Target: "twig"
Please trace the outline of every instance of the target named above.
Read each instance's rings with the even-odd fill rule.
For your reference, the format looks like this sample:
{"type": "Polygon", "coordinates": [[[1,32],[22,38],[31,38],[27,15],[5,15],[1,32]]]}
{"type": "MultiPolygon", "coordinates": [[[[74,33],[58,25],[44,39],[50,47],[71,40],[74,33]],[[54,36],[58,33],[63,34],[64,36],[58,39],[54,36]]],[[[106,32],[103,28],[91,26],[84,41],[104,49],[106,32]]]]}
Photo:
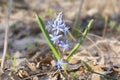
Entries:
{"type": "Polygon", "coordinates": [[[108,16],[104,15],[106,16],[103,18],[105,18],[105,22],[103,32],[102,36],[103,36],[104,39],[107,29],[108,20],[108,16]]]}
{"type": "MultiPolygon", "coordinates": [[[[80,0],[80,5],[76,16],[75,21],[72,28],[72,30],[73,28],[72,33],[75,28],[78,22],[80,15],[81,10],[83,5],[83,1],[85,0],[80,0]]],[[[73,35],[69,32],[70,33],[68,33],[71,38],[75,41],[76,41],[76,40],[73,35]]]]}
{"type": "Polygon", "coordinates": [[[79,9],[77,13],[77,15],[75,21],[73,25],[74,28],[78,22],[80,15],[81,10],[83,5],[83,1],[85,0],[80,0],[80,4],[79,9]]]}
{"type": "Polygon", "coordinates": [[[5,56],[7,52],[8,42],[8,36],[9,24],[9,20],[12,6],[12,0],[9,0],[8,3],[8,5],[7,16],[5,30],[5,34],[4,47],[2,59],[1,65],[1,69],[3,69],[4,66],[5,56]]]}
{"type": "Polygon", "coordinates": [[[102,38],[103,40],[103,38],[95,34],[89,33],[88,32],[88,37],[89,35],[97,38],[101,40],[102,38]]]}

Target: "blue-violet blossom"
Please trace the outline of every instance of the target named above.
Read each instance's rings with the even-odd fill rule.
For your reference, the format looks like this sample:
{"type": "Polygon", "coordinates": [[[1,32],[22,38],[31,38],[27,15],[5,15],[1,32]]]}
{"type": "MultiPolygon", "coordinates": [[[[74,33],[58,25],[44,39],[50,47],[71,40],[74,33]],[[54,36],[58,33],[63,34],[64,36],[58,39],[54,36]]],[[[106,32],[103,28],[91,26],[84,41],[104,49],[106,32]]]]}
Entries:
{"type": "MultiPolygon", "coordinates": [[[[49,35],[51,40],[55,46],[59,47],[60,50],[62,50],[62,55],[64,55],[65,51],[70,49],[70,45],[66,37],[67,32],[68,34],[69,28],[65,23],[63,20],[63,16],[62,12],[60,12],[55,20],[49,21],[48,22],[45,29],[49,32],[49,35]],[[56,45],[57,44],[59,45],[56,45]]],[[[63,61],[62,57],[60,60],[56,62],[56,66],[58,69],[62,68],[63,70],[63,65],[67,65],[67,63],[63,61]]]]}
{"type": "Polygon", "coordinates": [[[68,41],[69,40],[65,40],[67,39],[66,36],[67,32],[68,34],[69,28],[65,23],[63,20],[63,16],[62,12],[60,12],[57,17],[56,20],[48,21],[47,26],[46,24],[46,29],[50,34],[49,35],[51,39],[51,40],[53,43],[54,44],[58,43],[59,47],[64,50],[62,51],[64,52],[65,50],[69,50],[70,49],[70,45],[68,41]],[[60,38],[63,37],[63,40],[60,38]]]}
{"type": "Polygon", "coordinates": [[[70,45],[68,41],[67,40],[65,41],[60,41],[59,43],[59,47],[63,49],[63,54],[64,52],[65,51],[70,49],[70,45]]]}
{"type": "Polygon", "coordinates": [[[56,35],[55,33],[53,34],[49,34],[49,35],[51,39],[51,42],[52,40],[54,45],[57,41],[57,44],[59,42],[59,38],[63,36],[61,35],[56,35]]]}
{"type": "Polygon", "coordinates": [[[67,66],[68,62],[67,64],[63,59],[59,59],[61,60],[57,61],[55,67],[56,65],[57,69],[64,69],[64,66],[67,66]]]}

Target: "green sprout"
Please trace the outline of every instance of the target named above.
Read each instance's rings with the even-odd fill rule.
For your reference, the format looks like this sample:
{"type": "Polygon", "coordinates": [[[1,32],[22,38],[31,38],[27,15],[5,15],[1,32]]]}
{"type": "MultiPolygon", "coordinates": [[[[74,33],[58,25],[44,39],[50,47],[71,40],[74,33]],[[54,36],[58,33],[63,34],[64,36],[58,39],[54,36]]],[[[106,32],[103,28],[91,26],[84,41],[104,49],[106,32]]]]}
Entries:
{"type": "Polygon", "coordinates": [[[39,26],[44,36],[48,43],[48,44],[52,50],[53,53],[57,60],[60,60],[60,56],[57,49],[56,48],[53,44],[51,40],[50,39],[48,32],[45,28],[45,26],[42,20],[39,16],[36,15],[36,18],[39,26]]]}
{"type": "Polygon", "coordinates": [[[87,35],[88,32],[92,26],[92,24],[94,20],[92,19],[87,26],[87,27],[84,31],[81,38],[80,37],[79,41],[70,52],[68,56],[67,55],[67,60],[71,60],[69,59],[74,55],[72,54],[76,54],[75,53],[78,49],[85,39],[87,35]]]}
{"type": "MultiPolygon", "coordinates": [[[[62,19],[63,19],[62,15],[62,11],[61,14],[60,12],[57,18],[54,22],[49,22],[49,25],[48,25],[46,30],[46,27],[43,22],[41,18],[37,15],[36,16],[36,17],[39,27],[41,30],[46,40],[54,55],[58,62],[55,64],[59,67],[57,68],[62,68],[64,67],[65,69],[65,66],[63,66],[64,63],[67,67],[66,62],[64,62],[63,58],[65,50],[69,50],[71,49],[68,41],[66,37],[68,30],[69,32],[69,27],[67,27],[65,23],[62,19]],[[64,40],[61,41],[61,37],[63,37],[64,40]],[[63,51],[59,51],[61,50],[62,47],[63,49],[63,51]],[[49,32],[52,33],[54,34],[49,34],[49,32]],[[60,37],[60,41],[59,39],[60,37]],[[57,43],[57,47],[56,45],[57,43]]],[[[88,32],[92,26],[92,24],[94,20],[92,19],[89,23],[87,27],[82,34],[82,36],[79,40],[78,42],[70,52],[68,56],[67,55],[67,60],[68,62],[78,49],[85,39],[87,35],[88,32]]]]}

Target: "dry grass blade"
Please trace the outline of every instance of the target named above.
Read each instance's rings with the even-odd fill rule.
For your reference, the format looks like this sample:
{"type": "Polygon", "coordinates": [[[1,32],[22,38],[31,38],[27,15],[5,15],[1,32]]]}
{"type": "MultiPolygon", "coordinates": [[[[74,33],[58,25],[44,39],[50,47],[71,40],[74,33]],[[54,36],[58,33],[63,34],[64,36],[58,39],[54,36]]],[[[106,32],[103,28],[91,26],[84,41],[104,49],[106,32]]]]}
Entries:
{"type": "Polygon", "coordinates": [[[73,25],[74,28],[78,23],[80,16],[80,15],[84,1],[85,0],[80,0],[80,4],[79,7],[75,21],[73,25]]]}
{"type": "Polygon", "coordinates": [[[7,16],[5,30],[5,34],[4,47],[2,59],[1,66],[1,68],[2,70],[4,66],[5,56],[7,52],[8,40],[8,36],[9,24],[9,20],[12,6],[12,0],[9,0],[8,3],[8,7],[7,16]]]}

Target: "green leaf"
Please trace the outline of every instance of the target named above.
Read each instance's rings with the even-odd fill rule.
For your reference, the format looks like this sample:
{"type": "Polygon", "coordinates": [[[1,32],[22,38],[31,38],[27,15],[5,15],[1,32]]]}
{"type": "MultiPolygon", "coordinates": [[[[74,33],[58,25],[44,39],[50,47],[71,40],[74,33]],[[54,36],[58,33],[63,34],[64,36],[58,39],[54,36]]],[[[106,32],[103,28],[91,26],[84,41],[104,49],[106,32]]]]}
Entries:
{"type": "Polygon", "coordinates": [[[91,67],[84,61],[83,60],[83,65],[87,70],[88,71],[93,71],[91,67]]]}
{"type": "Polygon", "coordinates": [[[88,32],[92,26],[92,24],[94,20],[92,19],[87,26],[87,27],[83,33],[82,35],[83,35],[79,40],[79,41],[75,46],[70,52],[68,56],[67,57],[68,62],[73,55],[78,49],[85,39],[87,35],[88,32]]]}
{"type": "Polygon", "coordinates": [[[56,48],[53,44],[51,40],[50,39],[49,35],[46,29],[45,30],[45,26],[42,20],[39,16],[36,15],[36,17],[39,27],[41,30],[45,38],[48,43],[48,44],[50,47],[53,53],[57,60],[60,60],[60,56],[56,48]]]}

